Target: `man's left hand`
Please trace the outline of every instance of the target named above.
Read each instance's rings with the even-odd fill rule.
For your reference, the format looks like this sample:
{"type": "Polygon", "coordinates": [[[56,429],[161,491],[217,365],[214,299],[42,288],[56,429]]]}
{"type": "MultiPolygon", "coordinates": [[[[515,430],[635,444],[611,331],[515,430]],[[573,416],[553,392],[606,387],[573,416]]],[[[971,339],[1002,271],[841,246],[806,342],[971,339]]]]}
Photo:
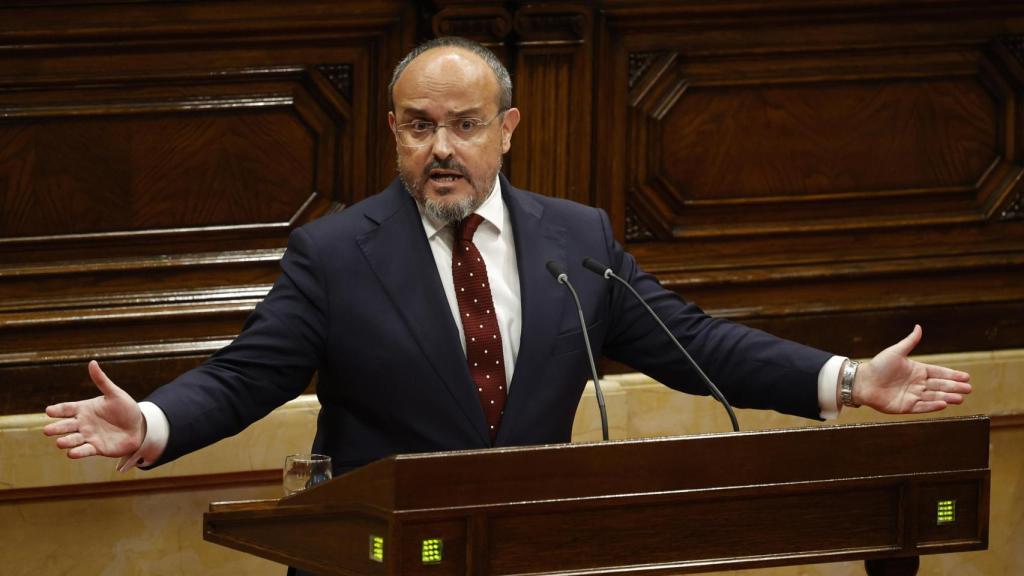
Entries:
{"type": "Polygon", "coordinates": [[[923,330],[916,324],[914,330],[906,338],[884,350],[858,368],[853,387],[854,401],[884,413],[897,414],[922,413],[942,410],[948,406],[962,404],[964,395],[971,393],[970,375],[965,372],[918,362],[907,357],[921,340],[923,330]]]}

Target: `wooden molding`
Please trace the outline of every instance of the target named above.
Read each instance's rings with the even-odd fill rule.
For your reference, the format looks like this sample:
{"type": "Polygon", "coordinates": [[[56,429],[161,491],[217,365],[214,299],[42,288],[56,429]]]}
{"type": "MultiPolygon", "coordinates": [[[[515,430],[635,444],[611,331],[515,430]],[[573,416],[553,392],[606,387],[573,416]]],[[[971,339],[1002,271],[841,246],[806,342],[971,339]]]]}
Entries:
{"type": "Polygon", "coordinates": [[[1012,428],[1017,428],[1024,427],[1024,414],[1007,414],[1005,415],[994,415],[990,416],[991,424],[991,429],[1012,428]]]}
{"type": "Polygon", "coordinates": [[[591,25],[589,11],[585,6],[527,4],[514,11],[513,27],[519,38],[517,42],[521,45],[536,45],[581,44],[589,38],[591,25]]]}
{"type": "Polygon", "coordinates": [[[432,29],[435,36],[461,36],[476,40],[486,45],[501,44],[512,30],[512,15],[502,7],[477,3],[470,5],[457,4],[445,7],[434,15],[432,21],[432,29]]]}
{"type": "Polygon", "coordinates": [[[20,504],[44,501],[54,501],[127,496],[159,492],[159,493],[230,487],[281,483],[281,470],[258,470],[253,471],[169,477],[136,479],[121,481],[0,490],[0,504],[20,504]]]}

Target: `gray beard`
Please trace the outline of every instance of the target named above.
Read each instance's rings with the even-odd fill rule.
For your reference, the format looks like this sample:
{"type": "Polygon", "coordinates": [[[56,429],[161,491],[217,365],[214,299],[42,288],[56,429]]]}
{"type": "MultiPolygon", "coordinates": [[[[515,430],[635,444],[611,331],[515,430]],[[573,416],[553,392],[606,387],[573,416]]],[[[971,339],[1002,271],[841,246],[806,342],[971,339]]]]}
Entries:
{"type": "MultiPolygon", "coordinates": [[[[399,163],[397,172],[400,180],[408,192],[421,207],[426,215],[437,225],[444,226],[451,224],[456,224],[470,215],[489,198],[504,160],[499,155],[498,167],[488,189],[480,196],[475,195],[453,202],[441,202],[428,198],[419,198],[423,194],[418,195],[415,188],[406,178],[399,163]]],[[[426,183],[421,181],[421,185],[426,183]]]]}
{"type": "Polygon", "coordinates": [[[439,202],[433,199],[428,198],[424,200],[422,204],[424,211],[433,221],[447,225],[457,223],[472,214],[479,206],[478,199],[475,196],[463,198],[455,202],[439,202]]]}

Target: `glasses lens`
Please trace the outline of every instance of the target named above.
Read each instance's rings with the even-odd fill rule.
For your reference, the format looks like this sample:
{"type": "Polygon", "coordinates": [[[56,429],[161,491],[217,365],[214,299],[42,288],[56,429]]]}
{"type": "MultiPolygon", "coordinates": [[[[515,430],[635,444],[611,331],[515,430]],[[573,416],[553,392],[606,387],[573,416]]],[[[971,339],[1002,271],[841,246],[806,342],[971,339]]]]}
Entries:
{"type": "Polygon", "coordinates": [[[435,137],[438,130],[447,129],[451,137],[460,142],[467,143],[474,142],[484,131],[486,127],[505,111],[501,110],[490,121],[485,121],[478,118],[463,118],[457,119],[447,124],[436,125],[432,123],[419,121],[401,125],[397,129],[399,141],[402,145],[413,147],[428,145],[435,137]]]}
{"type": "Polygon", "coordinates": [[[428,137],[420,136],[413,132],[405,130],[400,130],[398,133],[400,143],[407,146],[420,146],[424,144],[428,141],[428,137]]]}
{"type": "Polygon", "coordinates": [[[479,119],[471,118],[466,118],[464,119],[460,119],[453,123],[450,127],[454,135],[464,140],[472,139],[480,130],[482,123],[479,119]]]}

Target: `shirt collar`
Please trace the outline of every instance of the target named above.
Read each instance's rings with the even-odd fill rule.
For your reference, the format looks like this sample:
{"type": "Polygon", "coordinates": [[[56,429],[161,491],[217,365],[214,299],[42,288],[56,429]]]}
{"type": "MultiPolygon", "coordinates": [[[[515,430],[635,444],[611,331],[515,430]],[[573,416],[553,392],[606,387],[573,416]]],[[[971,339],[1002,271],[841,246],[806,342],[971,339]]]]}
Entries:
{"type": "MultiPolygon", "coordinates": [[[[496,177],[493,187],[488,197],[484,202],[475,212],[496,228],[500,237],[504,225],[506,208],[501,198],[500,179],[496,177]]],[[[427,215],[420,204],[416,203],[427,238],[431,239],[443,230],[448,229],[446,225],[440,226],[431,218],[427,215]]]]}

